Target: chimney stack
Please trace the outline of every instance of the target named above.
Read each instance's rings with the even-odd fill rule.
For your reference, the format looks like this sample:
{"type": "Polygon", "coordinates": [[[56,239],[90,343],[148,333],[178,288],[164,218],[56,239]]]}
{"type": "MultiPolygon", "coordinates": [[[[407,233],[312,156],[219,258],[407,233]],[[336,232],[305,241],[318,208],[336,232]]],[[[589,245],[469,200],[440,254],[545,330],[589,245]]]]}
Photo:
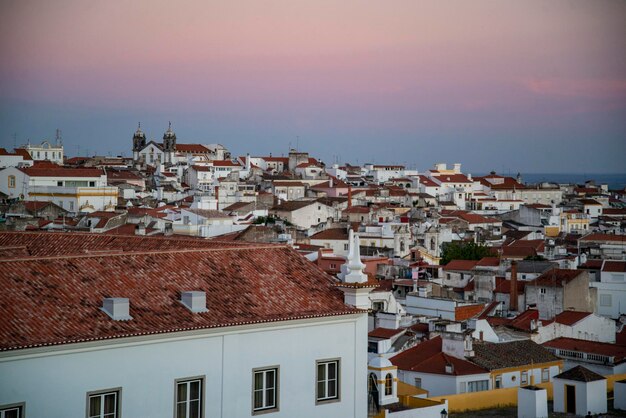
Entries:
{"type": "Polygon", "coordinates": [[[348,208],[349,210],[352,206],[352,190],[351,186],[348,186],[348,208]]]}
{"type": "Polygon", "coordinates": [[[518,302],[517,279],[517,261],[513,260],[511,263],[510,297],[510,311],[518,311],[518,302]]]}

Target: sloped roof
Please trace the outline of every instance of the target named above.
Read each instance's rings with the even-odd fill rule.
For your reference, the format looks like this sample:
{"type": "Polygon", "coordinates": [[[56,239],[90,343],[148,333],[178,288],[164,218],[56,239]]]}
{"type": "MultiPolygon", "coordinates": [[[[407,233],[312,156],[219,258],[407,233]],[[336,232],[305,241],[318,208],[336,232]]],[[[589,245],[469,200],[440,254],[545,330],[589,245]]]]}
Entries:
{"type": "Polygon", "coordinates": [[[442,352],[442,338],[439,336],[429,340],[425,341],[394,356],[390,360],[398,369],[425,373],[449,375],[453,375],[457,376],[462,375],[483,374],[489,371],[466,360],[457,358],[446,354],[442,352]],[[452,365],[452,373],[446,373],[446,365],[452,365]]]}
{"type": "Polygon", "coordinates": [[[31,177],[58,177],[62,178],[67,177],[89,177],[93,178],[105,175],[105,172],[99,168],[76,168],[64,167],[53,164],[46,164],[36,163],[34,166],[19,168],[24,173],[31,177]]]}
{"type": "Polygon", "coordinates": [[[257,246],[250,247],[121,254],[71,256],[0,260],[0,285],[11,304],[0,304],[0,350],[6,350],[153,334],[348,314],[364,312],[344,304],[342,292],[335,288],[335,280],[287,246],[257,246]],[[114,321],[99,309],[105,297],[129,297],[131,321],[114,321]],[[180,292],[190,290],[206,291],[208,313],[193,313],[180,303],[180,292]]]}
{"type": "Polygon", "coordinates": [[[314,239],[319,240],[319,239],[334,240],[348,240],[349,236],[346,228],[331,228],[319,232],[311,236],[310,239],[314,239]]]}
{"type": "Polygon", "coordinates": [[[197,154],[211,153],[211,150],[206,147],[206,146],[199,144],[181,144],[177,143],[176,146],[176,151],[188,153],[199,153],[197,154]]]}
{"type": "MultiPolygon", "coordinates": [[[[14,232],[2,231],[0,235],[0,248],[21,246],[26,248],[30,256],[42,257],[117,251],[122,252],[162,251],[176,249],[208,248],[225,247],[224,243],[216,241],[184,237],[151,237],[129,236],[109,236],[100,234],[71,232],[72,233],[52,232],[14,232]]],[[[254,245],[252,244],[230,243],[230,246],[254,245]]]]}
{"type": "Polygon", "coordinates": [[[592,233],[579,239],[582,241],[601,241],[619,242],[626,243],[626,235],[620,235],[601,233],[592,233]]]}
{"type": "Polygon", "coordinates": [[[562,373],[555,376],[555,378],[577,381],[584,382],[589,382],[602,380],[606,380],[606,378],[584,367],[579,365],[562,373]]]}
{"type": "Polygon", "coordinates": [[[580,275],[585,273],[585,270],[578,270],[556,269],[556,268],[547,271],[535,279],[528,283],[535,285],[552,286],[562,286],[562,282],[568,283],[576,278],[580,275]]]}
{"type": "Polygon", "coordinates": [[[285,201],[280,204],[275,206],[270,209],[273,211],[283,211],[290,212],[298,210],[318,202],[314,200],[293,200],[291,201],[285,201]]]}
{"type": "Polygon", "coordinates": [[[533,364],[551,362],[561,360],[552,354],[542,346],[530,340],[521,340],[502,343],[494,343],[483,341],[474,341],[473,347],[475,354],[471,361],[491,371],[501,369],[512,367],[518,367],[533,364]]]}
{"type": "Polygon", "coordinates": [[[614,357],[614,363],[617,364],[626,361],[626,346],[614,344],[563,337],[560,337],[543,343],[543,346],[548,347],[572,351],[609,356],[614,357]]]}
{"type": "Polygon", "coordinates": [[[442,268],[446,271],[469,271],[473,269],[476,265],[478,261],[476,260],[452,260],[442,268]]]}
{"type": "Polygon", "coordinates": [[[555,316],[554,321],[560,324],[566,325],[570,326],[575,324],[585,318],[592,314],[589,312],[582,312],[572,311],[566,310],[555,316]]]}
{"type": "Polygon", "coordinates": [[[602,271],[605,272],[622,272],[620,273],[626,272],[626,261],[620,261],[606,260],[603,265],[602,267],[602,271]]]}
{"type": "Polygon", "coordinates": [[[389,339],[397,335],[406,331],[406,329],[394,329],[384,328],[378,327],[380,328],[376,328],[368,333],[368,337],[385,339],[389,339]]]}

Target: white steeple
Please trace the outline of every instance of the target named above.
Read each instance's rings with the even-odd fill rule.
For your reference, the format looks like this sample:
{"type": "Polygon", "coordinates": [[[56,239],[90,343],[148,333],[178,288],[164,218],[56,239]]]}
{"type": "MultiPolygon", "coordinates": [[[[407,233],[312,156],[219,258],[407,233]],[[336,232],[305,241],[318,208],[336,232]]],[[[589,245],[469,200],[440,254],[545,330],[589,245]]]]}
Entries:
{"type": "Polygon", "coordinates": [[[360,243],[358,234],[355,234],[352,229],[349,232],[349,252],[347,262],[347,273],[344,277],[344,282],[349,283],[366,283],[368,280],[367,275],[364,273],[365,265],[360,258],[360,243]]]}

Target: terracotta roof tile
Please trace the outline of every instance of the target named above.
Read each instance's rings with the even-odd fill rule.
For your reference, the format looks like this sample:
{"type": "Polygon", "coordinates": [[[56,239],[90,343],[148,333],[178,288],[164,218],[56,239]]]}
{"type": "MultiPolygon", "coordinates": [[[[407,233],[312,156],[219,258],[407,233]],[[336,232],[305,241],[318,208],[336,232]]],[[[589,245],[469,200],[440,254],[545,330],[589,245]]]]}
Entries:
{"type": "Polygon", "coordinates": [[[0,260],[0,285],[3,289],[3,296],[13,303],[0,305],[0,350],[4,350],[189,330],[337,315],[362,312],[344,304],[342,292],[335,288],[335,280],[287,246],[258,246],[253,247],[100,255],[66,256],[31,259],[0,260]],[[105,297],[129,297],[131,321],[114,321],[99,309],[105,297]],[[197,290],[206,292],[208,313],[192,313],[180,303],[180,291],[197,290]]]}
{"type": "Polygon", "coordinates": [[[517,367],[540,363],[544,363],[558,361],[559,359],[542,346],[530,340],[515,341],[500,343],[494,343],[483,341],[475,341],[473,347],[475,355],[471,360],[480,366],[492,371],[512,367],[517,367]]]}
{"type": "Polygon", "coordinates": [[[566,325],[570,326],[575,324],[583,319],[587,317],[592,314],[589,312],[565,311],[564,311],[554,317],[554,321],[560,324],[566,325]]]}
{"type": "Polygon", "coordinates": [[[615,344],[569,338],[561,337],[543,343],[543,346],[548,347],[572,351],[603,355],[614,357],[614,363],[617,364],[626,361],[626,347],[615,344]]]}
{"type": "Polygon", "coordinates": [[[310,239],[321,240],[319,239],[334,240],[348,240],[348,233],[346,228],[331,228],[319,232],[311,236],[310,239]]]}
{"type": "Polygon", "coordinates": [[[606,380],[606,378],[584,367],[579,365],[555,376],[555,378],[585,382],[589,382],[602,380],[606,380]]]}
{"type": "Polygon", "coordinates": [[[396,329],[382,328],[378,327],[380,328],[376,328],[368,333],[368,337],[378,338],[385,339],[389,339],[397,335],[406,331],[406,329],[396,329]]]}
{"type": "MultiPolygon", "coordinates": [[[[33,256],[40,257],[74,254],[87,254],[95,252],[110,251],[136,252],[147,251],[162,251],[176,249],[209,248],[222,247],[226,244],[217,241],[191,238],[187,237],[157,237],[125,236],[111,236],[100,234],[74,232],[70,233],[52,232],[8,232],[0,232],[0,247],[7,247],[22,246],[28,249],[28,253],[33,256]]],[[[230,247],[248,246],[255,244],[229,243],[230,247]]]]}

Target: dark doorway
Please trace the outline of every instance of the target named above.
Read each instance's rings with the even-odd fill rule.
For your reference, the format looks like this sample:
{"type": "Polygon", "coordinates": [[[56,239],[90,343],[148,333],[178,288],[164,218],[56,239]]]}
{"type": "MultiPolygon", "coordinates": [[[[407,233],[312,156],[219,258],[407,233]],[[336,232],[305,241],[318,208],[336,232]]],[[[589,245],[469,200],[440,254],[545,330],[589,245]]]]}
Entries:
{"type": "Polygon", "coordinates": [[[566,413],[576,414],[576,387],[573,385],[565,385],[565,392],[566,413]]]}

